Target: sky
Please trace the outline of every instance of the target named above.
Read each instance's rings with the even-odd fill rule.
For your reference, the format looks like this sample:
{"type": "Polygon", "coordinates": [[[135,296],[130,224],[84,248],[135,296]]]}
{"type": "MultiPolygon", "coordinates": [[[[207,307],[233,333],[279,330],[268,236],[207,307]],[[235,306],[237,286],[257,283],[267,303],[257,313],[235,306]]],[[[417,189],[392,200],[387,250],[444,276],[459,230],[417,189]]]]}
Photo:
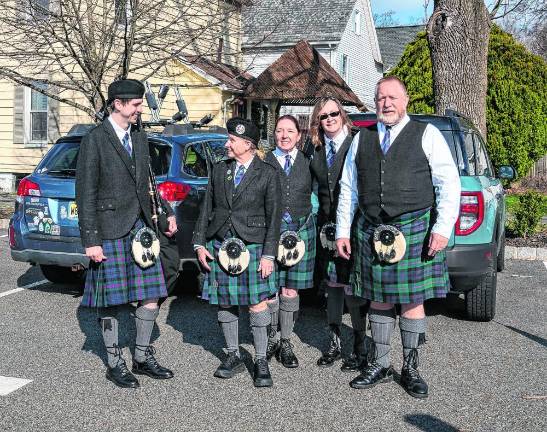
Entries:
{"type": "MultiPolygon", "coordinates": [[[[392,17],[401,25],[416,24],[418,20],[422,20],[424,16],[423,0],[371,0],[372,10],[373,14],[380,14],[392,10],[396,12],[392,17]]],[[[428,10],[428,14],[431,14],[433,7],[433,1],[431,0],[428,10]]]]}

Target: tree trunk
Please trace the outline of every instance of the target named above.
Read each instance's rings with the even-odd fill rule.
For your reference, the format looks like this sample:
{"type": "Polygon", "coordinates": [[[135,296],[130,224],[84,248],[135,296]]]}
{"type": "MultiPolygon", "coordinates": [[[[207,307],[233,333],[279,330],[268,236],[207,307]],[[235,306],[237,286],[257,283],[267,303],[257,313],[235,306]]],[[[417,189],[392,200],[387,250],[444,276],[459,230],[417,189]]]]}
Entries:
{"type": "Polygon", "coordinates": [[[483,0],[435,0],[433,13],[427,25],[427,31],[432,63],[435,109],[437,114],[444,114],[446,109],[454,109],[472,120],[486,138],[486,102],[487,80],[487,61],[489,37],[491,19],[483,0]]]}

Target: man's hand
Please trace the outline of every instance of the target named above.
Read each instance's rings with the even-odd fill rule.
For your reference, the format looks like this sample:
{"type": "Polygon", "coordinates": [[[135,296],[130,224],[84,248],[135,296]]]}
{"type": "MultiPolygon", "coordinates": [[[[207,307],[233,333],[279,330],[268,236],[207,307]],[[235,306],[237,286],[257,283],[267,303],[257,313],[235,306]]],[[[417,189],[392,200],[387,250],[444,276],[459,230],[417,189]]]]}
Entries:
{"type": "Polygon", "coordinates": [[[347,260],[351,259],[350,258],[351,252],[350,238],[340,238],[336,240],[336,244],[338,255],[343,258],[347,260]]]}
{"type": "Polygon", "coordinates": [[[175,216],[171,216],[167,218],[167,220],[169,224],[168,231],[164,234],[168,237],[172,237],[178,230],[175,216]]]}
{"type": "Polygon", "coordinates": [[[429,241],[429,248],[428,255],[432,257],[435,256],[436,253],[441,251],[446,248],[446,247],[448,243],[448,238],[436,233],[431,233],[431,235],[429,241]]]}
{"type": "Polygon", "coordinates": [[[102,246],[93,246],[91,247],[85,248],[85,252],[87,257],[88,257],[93,261],[97,263],[99,263],[108,258],[103,254],[103,250],[102,246]]]}
{"type": "Polygon", "coordinates": [[[200,248],[196,250],[198,260],[204,269],[211,272],[211,268],[208,263],[208,260],[214,261],[214,258],[205,247],[200,247],[200,248]]]}
{"type": "Polygon", "coordinates": [[[271,273],[273,272],[274,264],[273,260],[265,258],[261,258],[259,266],[257,270],[259,273],[260,271],[263,279],[264,279],[270,276],[271,273]]]}

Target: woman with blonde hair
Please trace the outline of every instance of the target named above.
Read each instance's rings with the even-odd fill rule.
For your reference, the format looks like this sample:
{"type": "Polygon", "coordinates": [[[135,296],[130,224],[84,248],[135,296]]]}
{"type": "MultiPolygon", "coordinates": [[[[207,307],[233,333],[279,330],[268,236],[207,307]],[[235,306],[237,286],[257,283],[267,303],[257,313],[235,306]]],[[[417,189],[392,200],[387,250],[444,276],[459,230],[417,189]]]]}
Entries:
{"type": "Polygon", "coordinates": [[[361,298],[353,296],[349,284],[351,262],[338,257],[335,251],[334,237],[339,191],[339,183],[346,155],[356,132],[352,128],[351,122],[339,101],[331,97],[324,97],[319,100],[314,107],[310,124],[310,134],[314,149],[310,168],[313,179],[317,182],[317,190],[319,207],[317,223],[321,242],[317,255],[318,259],[317,268],[326,282],[328,331],[330,342],[328,348],[316,362],[319,367],[331,366],[342,357],[340,331],[345,302],[350,314],[353,330],[354,340],[352,354],[344,360],[341,370],[348,372],[358,371],[364,364],[366,356],[364,343],[366,330],[365,324],[366,302],[361,298]]]}

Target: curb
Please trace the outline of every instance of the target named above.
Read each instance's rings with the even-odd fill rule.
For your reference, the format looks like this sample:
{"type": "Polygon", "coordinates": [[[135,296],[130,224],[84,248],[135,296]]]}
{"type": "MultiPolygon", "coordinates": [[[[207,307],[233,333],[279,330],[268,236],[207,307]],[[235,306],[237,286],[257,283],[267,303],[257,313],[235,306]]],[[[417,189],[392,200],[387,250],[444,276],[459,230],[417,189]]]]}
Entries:
{"type": "MultiPolygon", "coordinates": [[[[547,248],[518,247],[510,246],[506,246],[505,251],[505,258],[508,259],[528,260],[535,261],[547,261],[547,248]]],[[[0,219],[0,229],[8,229],[9,223],[9,219],[0,219]]]]}
{"type": "Polygon", "coordinates": [[[547,261],[547,248],[520,247],[506,246],[505,249],[505,258],[508,259],[530,260],[533,261],[547,261]]]}

